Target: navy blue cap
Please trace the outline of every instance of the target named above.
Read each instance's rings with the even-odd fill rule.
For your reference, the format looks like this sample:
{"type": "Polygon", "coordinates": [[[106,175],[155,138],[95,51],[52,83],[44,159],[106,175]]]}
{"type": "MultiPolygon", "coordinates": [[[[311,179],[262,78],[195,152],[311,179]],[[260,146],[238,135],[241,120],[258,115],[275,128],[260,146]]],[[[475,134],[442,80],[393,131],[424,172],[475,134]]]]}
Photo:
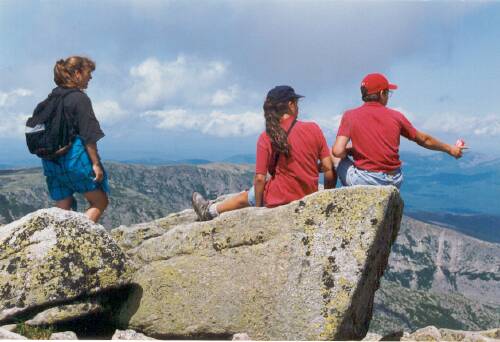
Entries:
{"type": "Polygon", "coordinates": [[[275,102],[286,102],[295,99],[301,98],[305,96],[303,96],[295,93],[294,89],[292,87],[285,85],[281,85],[275,87],[268,92],[267,97],[271,100],[275,102]]]}

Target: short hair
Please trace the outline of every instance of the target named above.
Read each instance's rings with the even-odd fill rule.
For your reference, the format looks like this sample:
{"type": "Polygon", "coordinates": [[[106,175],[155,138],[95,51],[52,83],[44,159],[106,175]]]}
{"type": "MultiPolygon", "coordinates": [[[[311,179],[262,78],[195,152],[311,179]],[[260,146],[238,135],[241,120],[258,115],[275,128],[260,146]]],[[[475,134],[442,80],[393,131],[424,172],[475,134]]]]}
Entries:
{"type": "MultiPolygon", "coordinates": [[[[362,86],[361,88],[362,100],[365,102],[379,102],[380,100],[380,92],[369,94],[368,95],[368,91],[366,87],[362,86]]],[[[386,95],[389,91],[389,89],[384,89],[383,91],[386,95]]]]}

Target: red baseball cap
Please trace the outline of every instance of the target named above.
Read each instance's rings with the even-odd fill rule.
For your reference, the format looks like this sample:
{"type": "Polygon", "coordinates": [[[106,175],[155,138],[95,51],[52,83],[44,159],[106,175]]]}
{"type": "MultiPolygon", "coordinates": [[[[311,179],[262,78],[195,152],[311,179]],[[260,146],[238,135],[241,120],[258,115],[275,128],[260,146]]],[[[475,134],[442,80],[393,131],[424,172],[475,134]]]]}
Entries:
{"type": "Polygon", "coordinates": [[[361,87],[365,87],[367,90],[367,94],[372,94],[387,89],[397,89],[397,85],[393,84],[390,84],[386,77],[382,74],[378,73],[372,73],[365,76],[361,83],[361,87]]]}

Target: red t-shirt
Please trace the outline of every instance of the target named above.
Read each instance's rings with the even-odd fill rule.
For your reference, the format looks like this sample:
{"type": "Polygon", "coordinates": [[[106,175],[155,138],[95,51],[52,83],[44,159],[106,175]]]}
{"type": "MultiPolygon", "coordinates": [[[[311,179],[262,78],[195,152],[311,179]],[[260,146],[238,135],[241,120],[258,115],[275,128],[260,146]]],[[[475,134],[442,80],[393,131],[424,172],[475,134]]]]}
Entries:
{"type": "Polygon", "coordinates": [[[401,135],[410,140],[415,140],[417,131],[403,114],[395,110],[390,109],[377,102],[368,102],[358,108],[347,111],[343,115],[337,135],[348,137],[352,141],[354,164],[357,168],[370,171],[381,172],[389,172],[398,169],[401,164],[399,157],[399,148],[401,135]]]}
{"type": "MultiPolygon", "coordinates": [[[[291,148],[291,156],[287,159],[285,155],[280,154],[276,168],[275,176],[266,182],[264,193],[264,202],[267,207],[273,207],[285,204],[301,198],[318,190],[318,180],[319,176],[318,167],[318,161],[330,155],[329,149],[325,138],[320,128],[316,123],[297,121],[288,136],[288,141],[291,148]]],[[[269,166],[272,162],[273,155],[271,142],[269,137],[264,131],[260,136],[257,143],[256,162],[256,173],[261,174],[267,174],[269,166]]],[[[281,126],[287,131],[293,122],[294,117],[290,117],[280,122],[281,126]]]]}

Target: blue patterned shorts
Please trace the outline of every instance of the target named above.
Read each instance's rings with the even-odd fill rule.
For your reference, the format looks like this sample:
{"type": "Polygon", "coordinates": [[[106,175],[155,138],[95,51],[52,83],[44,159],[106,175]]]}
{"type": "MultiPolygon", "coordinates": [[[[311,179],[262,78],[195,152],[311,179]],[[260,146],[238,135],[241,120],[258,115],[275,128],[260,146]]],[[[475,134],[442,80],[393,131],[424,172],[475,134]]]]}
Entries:
{"type": "Polygon", "coordinates": [[[75,193],[84,193],[96,190],[101,190],[109,194],[108,178],[106,172],[103,168],[104,178],[100,183],[93,180],[95,176],[90,159],[86,151],[81,138],[77,137],[69,151],[64,155],[54,161],[42,160],[43,168],[51,199],[55,201],[62,200],[71,196],[75,193]]]}

